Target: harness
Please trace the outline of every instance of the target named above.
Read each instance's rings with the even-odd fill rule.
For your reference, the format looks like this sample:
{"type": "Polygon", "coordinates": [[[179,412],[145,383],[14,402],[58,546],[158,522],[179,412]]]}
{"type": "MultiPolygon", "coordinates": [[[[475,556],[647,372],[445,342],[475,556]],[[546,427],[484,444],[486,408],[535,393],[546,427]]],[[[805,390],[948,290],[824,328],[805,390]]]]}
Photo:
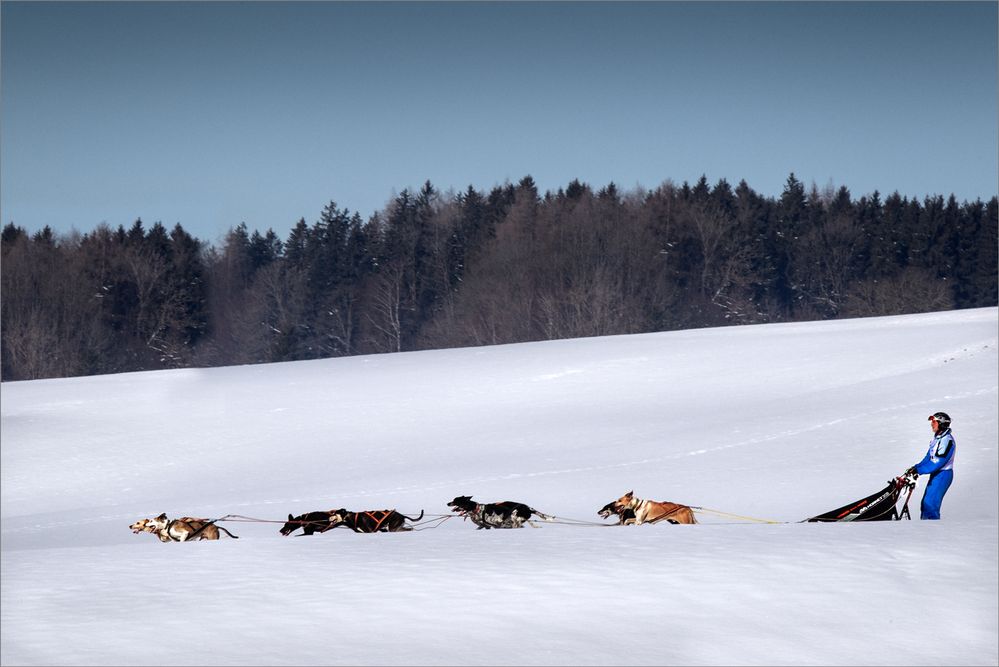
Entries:
{"type": "MultiPolygon", "coordinates": [[[[174,536],[171,531],[172,526],[180,521],[179,519],[175,519],[169,521],[164,529],[164,531],[170,540],[179,542],[183,540],[174,536]]],[[[186,541],[190,541],[199,535],[208,525],[216,523],[213,521],[204,521],[200,527],[195,530],[187,537],[186,541]]],[[[184,521],[189,525],[191,525],[190,522],[184,521]]]]}
{"type": "Polygon", "coordinates": [[[370,532],[377,532],[385,521],[392,515],[393,510],[378,510],[374,511],[355,512],[353,529],[357,531],[359,518],[362,514],[372,519],[375,523],[375,528],[370,532]]]}
{"type": "Polygon", "coordinates": [[[477,503],[476,502],[471,510],[464,510],[459,514],[464,518],[471,519],[476,525],[484,527],[501,527],[503,523],[495,524],[487,522],[484,517],[485,505],[477,503]]]}
{"type": "Polygon", "coordinates": [[[170,520],[165,527],[164,531],[169,539],[173,541],[180,541],[180,539],[174,536],[171,531],[172,527],[177,521],[176,519],[174,520],[170,520]]]}
{"type": "Polygon", "coordinates": [[[470,519],[477,525],[482,526],[487,525],[484,521],[484,505],[476,503],[471,510],[462,510],[459,515],[464,518],[470,519]]]}

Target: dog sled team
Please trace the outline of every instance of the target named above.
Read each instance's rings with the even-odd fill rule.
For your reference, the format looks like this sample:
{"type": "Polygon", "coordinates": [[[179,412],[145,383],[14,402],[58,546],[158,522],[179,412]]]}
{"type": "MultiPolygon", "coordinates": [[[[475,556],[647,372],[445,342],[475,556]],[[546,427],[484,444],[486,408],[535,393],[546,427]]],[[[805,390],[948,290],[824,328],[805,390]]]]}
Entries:
{"type": "MultiPolygon", "coordinates": [[[[302,536],[325,532],[338,527],[345,527],[359,533],[392,532],[412,531],[414,523],[419,522],[424,516],[423,510],[417,517],[410,517],[392,509],[353,512],[341,509],[309,512],[296,516],[289,514],[287,520],[279,530],[281,535],[287,536],[300,529],[302,536]]],[[[470,521],[480,529],[502,529],[521,528],[535,517],[545,521],[553,521],[555,517],[541,512],[523,503],[511,501],[488,503],[477,503],[469,496],[458,496],[447,504],[454,514],[470,521]]],[[[609,503],[597,512],[604,519],[616,514],[619,525],[653,524],[663,521],[674,524],[697,524],[692,507],[680,504],[639,499],[630,491],[618,499],[609,503]]],[[[233,538],[238,537],[209,519],[188,517],[170,520],[165,513],[151,519],[141,519],[130,526],[133,533],[152,533],[162,542],[180,542],[192,540],[219,540],[220,531],[233,538]]]]}
{"type": "MultiPolygon", "coordinates": [[[[808,522],[880,521],[909,518],[908,503],[919,475],[930,475],[921,504],[921,519],[940,519],[940,503],[952,482],[956,445],[950,428],[951,418],[945,412],[937,412],[927,417],[934,434],[924,459],[887,483],[886,488],[871,495],[833,510],[804,520],[808,522]]],[[[289,515],[279,532],[286,537],[300,528],[303,535],[322,533],[337,527],[346,527],[360,533],[409,531],[425,516],[423,511],[416,517],[409,517],[393,509],[353,512],[342,509],[310,512],[297,516],[289,515]]],[[[727,514],[704,508],[637,498],[630,492],[607,504],[597,512],[601,518],[618,517],[618,525],[638,525],[665,522],[673,524],[696,524],[694,510],[727,514]]],[[[519,528],[536,517],[546,521],[557,519],[520,502],[477,503],[469,496],[459,496],[446,504],[452,511],[475,524],[478,529],[500,529],[519,528]]],[[[156,535],[161,542],[220,539],[220,531],[233,538],[238,537],[216,525],[216,520],[187,517],[171,520],[162,514],[152,519],[142,519],[129,526],[135,534],[146,532],[156,535]]]]}

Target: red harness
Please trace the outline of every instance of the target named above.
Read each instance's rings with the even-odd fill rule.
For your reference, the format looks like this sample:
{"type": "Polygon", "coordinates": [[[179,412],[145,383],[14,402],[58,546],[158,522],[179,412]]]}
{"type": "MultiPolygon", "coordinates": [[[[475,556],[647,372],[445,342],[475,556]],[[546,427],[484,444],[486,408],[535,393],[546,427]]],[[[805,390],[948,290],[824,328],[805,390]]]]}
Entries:
{"type": "Polygon", "coordinates": [[[354,512],[354,529],[358,529],[358,520],[361,514],[363,514],[375,521],[375,528],[370,532],[377,532],[385,521],[391,516],[394,510],[374,510],[376,511],[354,512]]]}

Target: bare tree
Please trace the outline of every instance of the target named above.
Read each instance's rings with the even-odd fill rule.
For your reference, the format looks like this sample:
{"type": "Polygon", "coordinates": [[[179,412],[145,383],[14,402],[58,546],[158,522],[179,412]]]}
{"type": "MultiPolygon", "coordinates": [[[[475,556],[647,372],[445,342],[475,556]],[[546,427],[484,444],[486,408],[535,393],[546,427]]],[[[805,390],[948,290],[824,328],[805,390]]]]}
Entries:
{"type": "Polygon", "coordinates": [[[716,268],[726,235],[731,235],[733,226],[732,221],[725,218],[722,212],[717,207],[707,202],[696,202],[691,204],[688,213],[691,226],[695,233],[701,253],[700,289],[702,294],[706,295],[717,292],[720,286],[716,268]]]}
{"type": "Polygon", "coordinates": [[[50,317],[50,313],[43,305],[24,309],[11,310],[5,315],[3,325],[4,352],[5,354],[4,367],[8,369],[3,379],[8,380],[33,379],[61,376],[74,369],[67,367],[64,346],[65,342],[60,337],[60,332],[50,317]]]}
{"type": "Polygon", "coordinates": [[[162,352],[159,348],[164,330],[166,311],[170,306],[168,298],[164,299],[164,279],[167,273],[168,263],[165,258],[140,246],[131,246],[124,249],[121,260],[135,289],[136,306],[131,319],[131,332],[144,346],[157,353],[162,352]]]}
{"type": "Polygon", "coordinates": [[[266,361],[282,361],[312,357],[301,349],[304,340],[308,338],[308,312],[305,285],[305,276],[301,270],[274,263],[260,269],[256,274],[251,294],[248,317],[243,318],[243,327],[247,337],[246,347],[259,357],[264,357],[266,361]]]}
{"type": "Polygon", "coordinates": [[[402,309],[404,278],[404,269],[400,262],[393,262],[381,268],[371,281],[370,308],[367,314],[367,320],[373,331],[371,341],[376,351],[385,352],[398,352],[402,350],[402,309]]]}
{"type": "Polygon", "coordinates": [[[549,292],[540,294],[538,298],[539,324],[545,338],[550,339],[609,335],[620,332],[624,322],[624,299],[619,277],[606,267],[598,267],[591,272],[571,277],[571,283],[565,291],[559,294],[549,292]]]}
{"type": "Polygon", "coordinates": [[[897,275],[884,279],[869,279],[851,286],[849,295],[841,314],[846,317],[863,317],[930,312],[953,309],[953,299],[950,285],[945,281],[936,278],[931,270],[915,267],[908,267],[897,275]]]}
{"type": "Polygon", "coordinates": [[[49,243],[33,241],[24,238],[4,249],[0,309],[0,335],[3,357],[3,379],[8,380],[71,376],[103,370],[96,363],[106,348],[107,332],[102,329],[98,300],[75,261],[79,239],[69,237],[49,243]]]}

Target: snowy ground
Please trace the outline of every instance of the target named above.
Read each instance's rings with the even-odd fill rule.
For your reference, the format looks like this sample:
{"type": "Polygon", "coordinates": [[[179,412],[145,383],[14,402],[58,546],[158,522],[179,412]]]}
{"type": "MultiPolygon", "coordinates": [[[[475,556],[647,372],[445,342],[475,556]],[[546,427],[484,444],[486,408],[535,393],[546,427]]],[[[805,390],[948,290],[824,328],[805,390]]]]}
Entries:
{"type": "MultiPolygon", "coordinates": [[[[641,665],[999,665],[999,496],[995,482],[999,468],[999,311],[991,308],[903,317],[727,328],[203,370],[199,369],[0,384],[2,403],[2,577],[0,659],[3,665],[641,665]],[[360,535],[341,529],[310,537],[281,537],[276,523],[225,521],[239,539],[169,545],[127,530],[133,520],[156,515],[218,517],[232,513],[276,522],[293,513],[342,507],[444,515],[453,496],[520,501],[561,518],[599,523],[595,510],[632,488],[639,497],[679,502],[774,524],[701,511],[698,526],[607,527],[554,523],[535,529],[479,531],[457,518],[411,533],[360,535]],[[938,409],[951,413],[958,448],[955,479],[938,522],[811,524],[797,522],[872,493],[921,458],[932,436],[925,417],[938,409]]],[[[916,516],[925,480],[921,479],[910,506],[916,516]]]]}

